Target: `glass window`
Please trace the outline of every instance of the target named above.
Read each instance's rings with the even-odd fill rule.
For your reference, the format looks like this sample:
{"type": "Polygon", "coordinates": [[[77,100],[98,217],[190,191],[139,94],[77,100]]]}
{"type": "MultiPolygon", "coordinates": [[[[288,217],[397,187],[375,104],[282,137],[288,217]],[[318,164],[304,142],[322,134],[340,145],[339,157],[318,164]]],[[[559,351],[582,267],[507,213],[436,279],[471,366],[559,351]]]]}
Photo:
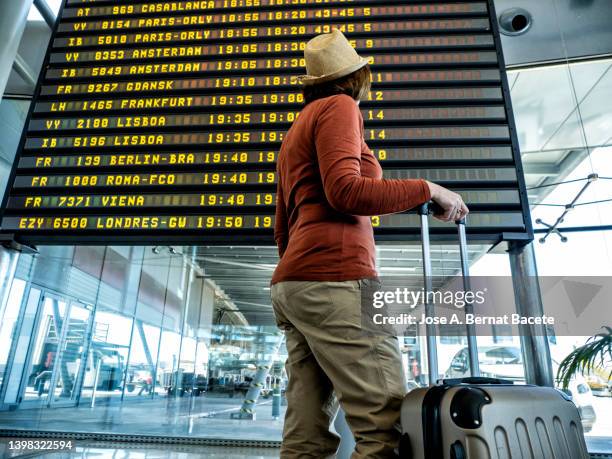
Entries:
{"type": "Polygon", "coordinates": [[[2,387],[10,350],[12,346],[12,341],[15,336],[18,316],[20,311],[26,286],[26,282],[20,279],[14,279],[12,283],[5,308],[2,315],[0,313],[0,388],[2,387]]]}
{"type": "MultiPolygon", "coordinates": [[[[51,296],[44,296],[42,304],[42,308],[34,334],[33,351],[27,376],[26,389],[22,399],[26,402],[36,400],[46,403],[53,388],[52,379],[61,349],[60,342],[63,338],[64,325],[67,315],[68,304],[65,300],[51,296]]],[[[58,385],[68,387],[72,384],[67,378],[58,385]]],[[[63,377],[66,372],[62,372],[63,377]]]]}
{"type": "MultiPolygon", "coordinates": [[[[33,5],[29,13],[28,17],[28,21],[42,21],[44,20],[37,8],[33,5]]],[[[57,15],[61,6],[62,2],[61,0],[44,0],[49,6],[55,15],[57,15]]]]}
{"type": "Polygon", "coordinates": [[[0,102],[0,198],[4,195],[8,182],[9,175],[13,164],[17,148],[30,104],[29,100],[3,98],[0,102]]]}
{"type": "Polygon", "coordinates": [[[135,320],[133,329],[132,344],[130,350],[130,359],[127,370],[126,390],[123,396],[130,397],[138,397],[153,396],[153,390],[156,371],[157,354],[160,337],[160,328],[144,323],[139,320],[135,320]]]}
{"type": "Polygon", "coordinates": [[[485,357],[484,362],[489,362],[495,364],[515,364],[522,363],[520,349],[511,347],[502,347],[489,350],[484,352],[485,357]]]}
{"type": "Polygon", "coordinates": [[[81,397],[82,399],[95,397],[96,403],[116,399],[121,397],[126,379],[127,371],[126,367],[130,348],[130,339],[132,332],[132,319],[98,307],[95,314],[90,350],[88,356],[81,397]]]}

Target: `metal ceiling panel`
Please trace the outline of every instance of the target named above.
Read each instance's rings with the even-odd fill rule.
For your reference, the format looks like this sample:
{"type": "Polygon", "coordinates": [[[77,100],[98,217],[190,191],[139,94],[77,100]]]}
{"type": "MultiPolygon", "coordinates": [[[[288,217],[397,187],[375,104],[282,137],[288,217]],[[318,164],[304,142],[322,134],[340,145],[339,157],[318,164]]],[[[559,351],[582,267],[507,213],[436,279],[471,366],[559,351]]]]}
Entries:
{"type": "MultiPolygon", "coordinates": [[[[608,55],[612,53],[612,9],[608,0],[495,0],[498,20],[507,13],[513,18],[524,14],[527,18],[528,26],[510,29],[509,33],[525,30],[517,35],[502,34],[502,45],[507,66],[524,65],[601,55],[608,55]]],[[[516,24],[523,26],[526,22],[518,18],[516,24]]]]}

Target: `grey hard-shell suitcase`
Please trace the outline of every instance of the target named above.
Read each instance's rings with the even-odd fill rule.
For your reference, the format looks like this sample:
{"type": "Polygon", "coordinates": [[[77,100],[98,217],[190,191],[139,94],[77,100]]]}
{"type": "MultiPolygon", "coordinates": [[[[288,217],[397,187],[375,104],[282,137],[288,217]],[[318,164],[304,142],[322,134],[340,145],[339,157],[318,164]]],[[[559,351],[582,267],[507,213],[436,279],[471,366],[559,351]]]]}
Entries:
{"type": "MultiPolygon", "coordinates": [[[[528,385],[515,385],[510,381],[474,376],[470,378],[446,380],[429,387],[414,389],[404,399],[401,410],[401,423],[402,433],[399,451],[401,459],[589,459],[578,409],[564,393],[553,388],[528,385]]],[[[431,263],[429,252],[428,215],[431,208],[426,203],[421,210],[424,276],[426,292],[431,290],[431,263]]],[[[465,229],[465,221],[458,222],[460,251],[465,290],[470,290],[465,229]]],[[[471,374],[478,375],[478,355],[473,327],[467,329],[471,374]]],[[[427,349],[429,369],[438,368],[435,344],[435,327],[427,328],[427,349]]],[[[426,305],[426,315],[433,315],[433,305],[426,305]]],[[[430,382],[435,382],[435,372],[430,371],[430,382]]],[[[469,304],[465,312],[472,312],[469,304]]]]}
{"type": "Polygon", "coordinates": [[[400,450],[402,459],[589,459],[584,439],[579,412],[571,400],[560,391],[551,388],[528,385],[522,386],[486,378],[466,378],[462,380],[447,380],[434,387],[415,389],[406,396],[401,409],[402,441],[400,450]]]}

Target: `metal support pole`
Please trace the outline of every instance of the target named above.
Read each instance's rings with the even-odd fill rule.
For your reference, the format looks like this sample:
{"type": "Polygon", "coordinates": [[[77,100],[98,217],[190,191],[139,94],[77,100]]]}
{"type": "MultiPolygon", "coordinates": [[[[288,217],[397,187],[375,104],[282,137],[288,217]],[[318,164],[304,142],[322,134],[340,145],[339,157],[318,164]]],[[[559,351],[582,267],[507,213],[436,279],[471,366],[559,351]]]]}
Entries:
{"type": "MultiPolygon", "coordinates": [[[[523,316],[537,317],[544,314],[535,258],[533,243],[526,244],[510,243],[509,252],[517,313],[523,316]]],[[[551,358],[545,325],[519,325],[520,336],[527,383],[543,386],[554,387],[554,376],[551,362],[551,358]]]]}
{"type": "Polygon", "coordinates": [[[62,385],[60,397],[70,396],[72,389],[70,373],[67,367],[66,359],[67,345],[67,337],[70,324],[70,315],[69,305],[65,304],[64,309],[66,317],[62,318],[59,306],[59,301],[55,298],[50,298],[53,316],[56,328],[56,332],[58,341],[55,359],[54,367],[57,367],[59,362],[59,368],[54,370],[50,384],[49,399],[49,403],[53,402],[58,378],[58,374],[62,385]]]}
{"type": "MultiPolygon", "coordinates": [[[[456,222],[458,229],[459,243],[464,292],[471,292],[471,284],[469,272],[469,262],[467,246],[466,225],[465,218],[456,222]]],[[[471,376],[480,376],[478,353],[475,325],[469,323],[466,327],[468,346],[468,351],[471,376]]],[[[473,303],[470,301],[466,303],[464,310],[466,314],[473,314],[473,303]]]]}
{"type": "Polygon", "coordinates": [[[141,340],[143,346],[143,350],[149,369],[152,378],[156,377],[155,376],[155,362],[153,361],[153,357],[150,350],[146,335],[144,331],[143,324],[141,320],[136,319],[135,324],[141,340]]]}
{"type": "MultiPolygon", "coordinates": [[[[95,374],[94,383],[92,391],[91,403],[90,407],[94,409],[96,401],[97,390],[99,379],[101,366],[102,362],[102,358],[101,356],[97,356],[98,358],[95,374]]],[[[93,355],[93,359],[95,362],[96,356],[96,355],[93,355]]]]}
{"type": "Polygon", "coordinates": [[[273,419],[277,420],[280,416],[281,406],[281,393],[280,378],[276,378],[273,387],[273,396],[272,394],[273,399],[272,404],[272,415],[273,419]]]}
{"type": "Polygon", "coordinates": [[[0,1],[0,98],[4,93],[7,82],[14,62],[27,20],[27,17],[32,4],[32,0],[22,0],[18,1],[0,1]]]}
{"type": "Polygon", "coordinates": [[[34,0],[34,4],[47,24],[48,24],[51,29],[54,27],[56,19],[56,15],[51,9],[48,4],[45,0],[34,0]]]}
{"type": "Polygon", "coordinates": [[[0,246],[0,321],[3,321],[4,312],[9,299],[11,289],[19,258],[19,252],[0,246]]]}
{"type": "Polygon", "coordinates": [[[27,83],[34,89],[36,85],[36,78],[33,71],[21,56],[17,54],[13,63],[13,68],[18,75],[27,83]]]}
{"type": "MultiPolygon", "coordinates": [[[[425,313],[426,317],[434,317],[434,305],[429,302],[430,293],[433,289],[430,239],[429,230],[429,203],[425,203],[419,209],[419,213],[421,220],[422,251],[423,259],[423,267],[425,302],[425,313]]],[[[429,382],[430,385],[435,384],[438,378],[438,370],[437,343],[435,325],[429,322],[426,326],[427,354],[429,382]]]]}
{"type": "Polygon", "coordinates": [[[255,410],[261,391],[265,384],[266,379],[272,366],[278,357],[278,354],[285,338],[282,334],[272,353],[270,361],[263,363],[257,365],[257,370],[248,390],[239,412],[237,413],[232,413],[231,418],[256,420],[256,414],[255,410]]]}

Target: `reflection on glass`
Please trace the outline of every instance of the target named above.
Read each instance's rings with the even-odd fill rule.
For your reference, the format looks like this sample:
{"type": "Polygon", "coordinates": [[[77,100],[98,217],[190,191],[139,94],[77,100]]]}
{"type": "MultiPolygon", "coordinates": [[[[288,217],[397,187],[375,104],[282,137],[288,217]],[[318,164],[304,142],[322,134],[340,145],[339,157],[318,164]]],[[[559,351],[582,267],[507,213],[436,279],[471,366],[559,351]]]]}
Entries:
{"type": "Polygon", "coordinates": [[[8,358],[14,334],[18,316],[22,301],[26,283],[20,279],[15,279],[12,284],[4,312],[0,317],[0,388],[2,387],[8,358]]]}
{"type": "Polygon", "coordinates": [[[176,388],[183,394],[192,392],[196,387],[195,358],[196,360],[196,340],[193,338],[184,336],[182,340],[179,364],[179,372],[181,376],[180,384],[176,388]]]}
{"type": "Polygon", "coordinates": [[[126,368],[132,325],[132,319],[100,308],[96,312],[93,327],[91,346],[87,360],[87,367],[85,372],[82,397],[95,397],[98,401],[121,396],[126,375],[126,368]]]}
{"type": "Polygon", "coordinates": [[[135,320],[130,355],[130,360],[128,365],[125,397],[129,397],[136,396],[140,397],[153,395],[153,384],[156,371],[157,352],[160,338],[160,331],[159,327],[149,325],[139,320],[135,320]]]}
{"type": "MultiPolygon", "coordinates": [[[[478,348],[478,357],[481,376],[509,380],[517,382],[524,382],[524,373],[522,356],[519,344],[505,344],[485,345],[481,344],[478,348]]],[[[453,356],[444,377],[453,378],[471,377],[468,348],[464,347],[453,356]]]]}
{"type": "Polygon", "coordinates": [[[68,400],[75,401],[78,396],[82,377],[82,367],[86,348],[89,344],[89,331],[91,311],[82,305],[72,303],[69,312],[69,318],[64,325],[65,329],[62,332],[62,337],[59,348],[59,353],[57,357],[58,365],[57,375],[51,381],[55,381],[54,394],[54,401],[59,401],[68,400]]]}
{"type": "MultiPolygon", "coordinates": [[[[57,360],[63,324],[65,317],[67,306],[66,302],[53,297],[45,296],[42,302],[42,310],[39,318],[30,366],[28,373],[26,389],[23,400],[44,400],[52,389],[52,380],[57,360]]],[[[63,373],[64,378],[59,385],[61,389],[62,384],[67,390],[72,384],[67,375],[63,373]]]]}
{"type": "Polygon", "coordinates": [[[178,333],[166,330],[162,332],[158,361],[157,373],[155,391],[159,394],[165,394],[172,395],[176,393],[177,385],[182,385],[182,372],[178,371],[179,358],[181,337],[178,333]]]}

